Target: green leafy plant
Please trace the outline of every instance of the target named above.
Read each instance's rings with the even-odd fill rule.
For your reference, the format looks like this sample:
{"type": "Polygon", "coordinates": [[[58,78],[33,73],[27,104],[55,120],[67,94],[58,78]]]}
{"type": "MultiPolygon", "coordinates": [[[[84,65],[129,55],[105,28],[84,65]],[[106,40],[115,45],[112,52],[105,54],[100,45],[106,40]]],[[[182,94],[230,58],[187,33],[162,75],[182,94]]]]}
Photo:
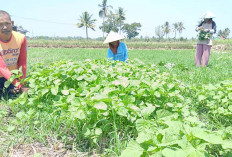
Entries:
{"type": "MultiPolygon", "coordinates": [[[[89,59],[81,62],[61,61],[46,66],[42,64],[35,65],[31,70],[29,77],[27,79],[30,89],[29,93],[20,95],[17,99],[13,99],[9,100],[10,105],[15,119],[9,122],[9,126],[3,126],[4,130],[11,133],[30,127],[34,132],[38,128],[47,129],[52,132],[58,132],[58,138],[65,143],[70,143],[69,139],[72,138],[72,143],[77,143],[80,148],[91,150],[98,148],[99,153],[108,152],[110,157],[113,154],[119,156],[187,156],[220,155],[228,156],[231,151],[231,137],[232,133],[228,125],[232,122],[229,120],[227,125],[217,122],[221,127],[226,128],[226,131],[217,130],[217,128],[209,128],[215,113],[219,115],[217,120],[222,120],[224,115],[231,119],[230,101],[231,94],[231,82],[224,83],[216,86],[192,86],[186,85],[177,79],[177,76],[167,72],[162,72],[154,65],[145,64],[139,61],[131,60],[126,63],[117,61],[113,62],[106,60],[89,60],[89,59]],[[226,112],[220,113],[222,105],[226,112]],[[208,115],[203,117],[204,110],[208,115]]],[[[160,63],[160,67],[167,64],[160,63]]],[[[181,66],[177,66],[177,68],[186,68],[181,66]]]]}
{"type": "Polygon", "coordinates": [[[211,36],[212,35],[208,32],[204,32],[200,31],[198,35],[198,39],[201,40],[209,40],[211,36]]]}

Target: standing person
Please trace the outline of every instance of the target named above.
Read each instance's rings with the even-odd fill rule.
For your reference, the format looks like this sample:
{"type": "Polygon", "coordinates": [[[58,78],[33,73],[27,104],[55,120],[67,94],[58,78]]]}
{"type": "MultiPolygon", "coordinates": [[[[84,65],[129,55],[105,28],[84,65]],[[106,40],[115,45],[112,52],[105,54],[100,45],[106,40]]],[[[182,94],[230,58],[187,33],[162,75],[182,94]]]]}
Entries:
{"type": "Polygon", "coordinates": [[[107,58],[113,60],[123,61],[125,62],[128,58],[128,52],[127,47],[125,43],[118,41],[125,38],[124,37],[120,35],[119,34],[112,31],[108,34],[108,35],[105,41],[104,40],[104,44],[107,43],[109,43],[108,53],[107,54],[107,58]]]}
{"type": "Polygon", "coordinates": [[[210,55],[210,50],[212,46],[212,44],[213,34],[216,33],[216,24],[213,20],[213,19],[215,16],[214,14],[208,11],[206,13],[202,15],[203,22],[200,23],[197,28],[196,31],[199,31],[198,39],[197,44],[195,59],[195,62],[196,66],[200,66],[202,60],[202,67],[207,66],[208,64],[209,59],[210,55]]]}
{"type": "MultiPolygon", "coordinates": [[[[27,48],[26,39],[25,35],[19,33],[14,31],[12,31],[12,26],[13,26],[10,15],[6,11],[0,10],[0,96],[2,96],[3,91],[4,87],[4,83],[12,76],[11,70],[19,69],[21,66],[23,75],[22,78],[26,78],[27,60],[27,48]]],[[[15,79],[10,86],[6,89],[8,95],[9,94],[16,94],[20,92],[20,91],[25,92],[27,92],[28,88],[23,87],[19,80],[15,79]]]]}

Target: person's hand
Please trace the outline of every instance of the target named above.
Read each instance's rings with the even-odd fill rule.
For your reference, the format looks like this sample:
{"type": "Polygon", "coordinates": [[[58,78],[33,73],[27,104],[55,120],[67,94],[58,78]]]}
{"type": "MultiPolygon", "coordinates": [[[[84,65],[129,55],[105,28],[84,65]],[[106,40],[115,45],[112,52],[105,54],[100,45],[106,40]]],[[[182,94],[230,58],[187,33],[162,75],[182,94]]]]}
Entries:
{"type": "Polygon", "coordinates": [[[21,91],[16,87],[12,88],[14,89],[10,89],[10,92],[13,94],[17,94],[21,91]]]}
{"type": "Polygon", "coordinates": [[[30,88],[25,86],[22,86],[20,90],[21,93],[28,93],[28,92],[30,88]]]}
{"type": "Polygon", "coordinates": [[[199,29],[197,30],[203,31],[204,30],[203,26],[201,26],[197,28],[199,29]]]}
{"type": "Polygon", "coordinates": [[[211,30],[207,29],[204,29],[204,32],[209,32],[211,30]]]}

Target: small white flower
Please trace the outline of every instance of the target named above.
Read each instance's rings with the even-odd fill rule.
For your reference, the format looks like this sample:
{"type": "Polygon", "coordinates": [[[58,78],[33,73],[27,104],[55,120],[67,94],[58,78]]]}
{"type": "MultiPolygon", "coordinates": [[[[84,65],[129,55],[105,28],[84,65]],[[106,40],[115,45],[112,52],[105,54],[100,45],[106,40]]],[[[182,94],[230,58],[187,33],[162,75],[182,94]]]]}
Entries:
{"type": "Polygon", "coordinates": [[[171,69],[176,65],[172,63],[166,63],[168,64],[164,65],[166,68],[170,70],[171,69]]]}

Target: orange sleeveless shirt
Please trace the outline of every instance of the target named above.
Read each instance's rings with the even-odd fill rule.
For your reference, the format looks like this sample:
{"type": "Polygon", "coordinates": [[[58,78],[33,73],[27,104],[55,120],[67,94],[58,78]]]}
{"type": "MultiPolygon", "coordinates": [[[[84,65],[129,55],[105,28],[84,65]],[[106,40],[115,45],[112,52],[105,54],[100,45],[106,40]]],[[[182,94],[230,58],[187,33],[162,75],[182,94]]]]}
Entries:
{"type": "MultiPolygon", "coordinates": [[[[12,35],[10,40],[6,42],[0,40],[0,55],[3,59],[7,67],[10,71],[16,69],[18,69],[18,60],[22,43],[25,37],[24,35],[14,31],[12,31],[12,35]]],[[[0,72],[0,78],[4,76],[1,73],[0,72]]]]}

